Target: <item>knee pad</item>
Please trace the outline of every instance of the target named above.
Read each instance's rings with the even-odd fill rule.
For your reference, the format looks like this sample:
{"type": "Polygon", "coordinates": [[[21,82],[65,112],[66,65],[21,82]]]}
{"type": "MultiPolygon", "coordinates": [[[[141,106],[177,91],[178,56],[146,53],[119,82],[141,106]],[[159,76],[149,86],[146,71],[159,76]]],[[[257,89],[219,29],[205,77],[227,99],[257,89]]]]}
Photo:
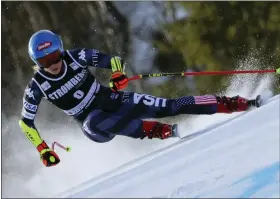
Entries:
{"type": "Polygon", "coordinates": [[[83,124],[83,133],[90,139],[95,142],[99,143],[103,143],[111,141],[115,136],[114,134],[103,132],[99,130],[95,127],[93,127],[90,125],[90,121],[86,120],[83,124]]]}

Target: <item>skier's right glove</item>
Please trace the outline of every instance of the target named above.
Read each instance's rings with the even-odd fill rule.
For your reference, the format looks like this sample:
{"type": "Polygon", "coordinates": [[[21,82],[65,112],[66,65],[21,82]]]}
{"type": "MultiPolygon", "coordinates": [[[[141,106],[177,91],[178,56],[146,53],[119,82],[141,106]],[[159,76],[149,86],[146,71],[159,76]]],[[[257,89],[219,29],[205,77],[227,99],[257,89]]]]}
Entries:
{"type": "Polygon", "coordinates": [[[39,151],[41,159],[43,163],[46,167],[54,166],[60,162],[60,160],[58,156],[55,152],[51,150],[45,142],[44,140],[42,143],[37,146],[37,150],[39,151]]]}
{"type": "Polygon", "coordinates": [[[126,74],[119,71],[115,71],[117,72],[114,72],[111,76],[109,84],[110,88],[114,91],[116,91],[126,88],[128,85],[128,77],[125,75],[126,74]]]}

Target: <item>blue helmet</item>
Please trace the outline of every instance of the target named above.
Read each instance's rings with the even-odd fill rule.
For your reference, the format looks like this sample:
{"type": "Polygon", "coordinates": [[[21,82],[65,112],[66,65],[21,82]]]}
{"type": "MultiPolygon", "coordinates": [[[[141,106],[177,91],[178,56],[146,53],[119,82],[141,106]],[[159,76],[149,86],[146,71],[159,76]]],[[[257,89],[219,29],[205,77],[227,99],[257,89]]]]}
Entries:
{"type": "Polygon", "coordinates": [[[56,51],[60,51],[62,54],[63,50],[63,45],[62,41],[58,35],[48,30],[40,30],[32,35],[29,41],[28,47],[28,51],[29,55],[34,62],[40,67],[43,67],[38,61],[39,58],[42,58],[56,51]]]}

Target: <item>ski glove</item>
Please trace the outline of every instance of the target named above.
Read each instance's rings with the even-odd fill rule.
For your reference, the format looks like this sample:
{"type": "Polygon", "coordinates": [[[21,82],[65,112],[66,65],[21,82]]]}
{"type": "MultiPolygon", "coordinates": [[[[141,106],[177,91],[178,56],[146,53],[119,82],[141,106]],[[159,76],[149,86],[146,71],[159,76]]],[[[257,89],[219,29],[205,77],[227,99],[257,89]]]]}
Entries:
{"type": "Polygon", "coordinates": [[[110,59],[110,63],[112,68],[112,71],[113,73],[117,71],[123,72],[125,71],[125,67],[121,58],[117,56],[115,56],[110,59]]]}
{"type": "Polygon", "coordinates": [[[60,160],[57,154],[49,148],[45,142],[44,140],[42,143],[37,146],[37,150],[39,151],[41,159],[43,163],[46,167],[54,166],[60,162],[60,160]]]}
{"type": "Polygon", "coordinates": [[[121,89],[123,89],[127,87],[128,83],[128,77],[125,75],[126,74],[119,71],[115,71],[117,72],[113,72],[112,76],[111,74],[111,78],[109,84],[109,85],[112,90],[116,92],[117,91],[121,89]]]}

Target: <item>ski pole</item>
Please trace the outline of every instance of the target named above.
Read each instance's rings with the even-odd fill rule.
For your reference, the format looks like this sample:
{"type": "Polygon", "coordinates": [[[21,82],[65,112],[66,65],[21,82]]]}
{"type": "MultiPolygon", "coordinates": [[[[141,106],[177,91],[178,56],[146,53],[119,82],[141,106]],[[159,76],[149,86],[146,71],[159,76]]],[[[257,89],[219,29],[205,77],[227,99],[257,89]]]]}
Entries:
{"type": "Polygon", "coordinates": [[[162,73],[146,74],[142,74],[138,75],[128,78],[128,81],[130,81],[145,78],[154,77],[173,76],[190,76],[209,75],[221,75],[240,74],[252,74],[256,73],[260,74],[265,73],[275,73],[280,74],[280,68],[276,69],[258,70],[241,70],[223,71],[211,71],[193,72],[188,72],[170,73],[162,73]]]}
{"type": "Polygon", "coordinates": [[[54,150],[55,145],[56,145],[61,148],[68,152],[72,151],[70,150],[72,149],[68,146],[66,147],[61,144],[57,142],[53,142],[52,144],[52,148],[53,152],[54,150]]]}

